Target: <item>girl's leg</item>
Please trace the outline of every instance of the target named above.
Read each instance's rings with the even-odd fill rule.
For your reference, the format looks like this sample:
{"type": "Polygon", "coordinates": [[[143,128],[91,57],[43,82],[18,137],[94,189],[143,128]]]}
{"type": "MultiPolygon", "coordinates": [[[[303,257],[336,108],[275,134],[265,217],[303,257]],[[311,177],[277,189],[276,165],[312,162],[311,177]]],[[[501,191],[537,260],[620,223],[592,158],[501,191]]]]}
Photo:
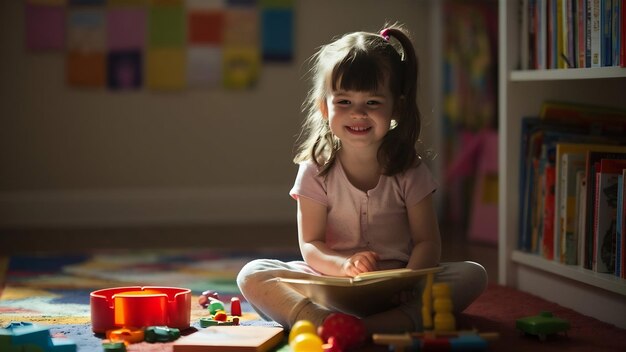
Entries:
{"type": "MultiPolygon", "coordinates": [[[[445,270],[435,275],[435,282],[445,282],[450,286],[454,312],[456,314],[460,313],[472,303],[485,289],[487,285],[487,275],[485,270],[480,264],[473,262],[452,262],[450,263],[441,263],[445,270]]],[[[421,313],[422,303],[421,299],[423,287],[423,283],[418,286],[414,296],[414,300],[403,304],[396,308],[364,318],[363,321],[369,333],[400,333],[423,330],[422,317],[421,313]]]]}
{"type": "Polygon", "coordinates": [[[469,261],[455,262],[442,263],[444,270],[435,276],[435,282],[440,282],[447,283],[450,287],[454,313],[459,313],[464,310],[483,293],[487,286],[488,279],[486,271],[483,266],[478,263],[469,261]]]}
{"type": "Polygon", "coordinates": [[[303,262],[291,262],[287,263],[276,260],[266,259],[259,259],[246,264],[241,270],[237,278],[238,285],[244,297],[264,319],[276,321],[289,330],[297,320],[308,320],[317,326],[321,325],[323,321],[332,311],[326,309],[315,303],[295,290],[288,284],[277,281],[276,277],[293,278],[301,278],[303,272],[313,273],[303,262]]]}

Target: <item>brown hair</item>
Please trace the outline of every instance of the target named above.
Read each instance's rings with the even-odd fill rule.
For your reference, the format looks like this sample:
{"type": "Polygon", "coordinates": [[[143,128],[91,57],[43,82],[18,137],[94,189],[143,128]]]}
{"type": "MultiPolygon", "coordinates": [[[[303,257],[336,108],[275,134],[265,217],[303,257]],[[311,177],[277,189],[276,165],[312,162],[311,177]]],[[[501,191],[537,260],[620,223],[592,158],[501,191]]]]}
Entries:
{"type": "Polygon", "coordinates": [[[390,86],[394,99],[394,115],[395,123],[385,137],[378,151],[378,159],[385,175],[392,175],[406,170],[420,161],[414,148],[419,136],[421,118],[416,99],[417,95],[418,63],[414,48],[407,32],[400,25],[392,25],[383,30],[384,37],[380,34],[365,32],[356,32],[348,34],[324,46],[311,58],[312,66],[310,72],[313,85],[303,106],[307,115],[303,123],[301,135],[298,140],[295,164],[312,159],[320,168],[320,174],[325,175],[333,164],[341,143],[331,132],[327,122],[323,117],[320,108],[326,97],[329,89],[336,89],[362,91],[374,91],[388,76],[390,86]]]}

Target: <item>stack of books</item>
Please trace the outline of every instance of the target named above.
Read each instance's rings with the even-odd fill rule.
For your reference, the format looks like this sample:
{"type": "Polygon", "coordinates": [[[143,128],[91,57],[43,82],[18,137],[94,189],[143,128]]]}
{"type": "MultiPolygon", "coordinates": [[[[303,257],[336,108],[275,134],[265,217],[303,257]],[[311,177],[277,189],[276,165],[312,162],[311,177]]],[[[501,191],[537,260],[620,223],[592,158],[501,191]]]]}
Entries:
{"type": "Polygon", "coordinates": [[[626,17],[625,0],[521,0],[521,36],[520,40],[521,70],[534,69],[582,68],[591,67],[618,66],[626,67],[626,49],[624,45],[626,34],[626,26],[624,19],[626,17]]]}
{"type": "Polygon", "coordinates": [[[550,101],[543,104],[539,116],[522,117],[520,156],[520,222],[518,248],[564,264],[577,265],[601,273],[609,273],[624,278],[624,251],[626,227],[626,197],[624,183],[626,176],[626,110],[604,107],[550,101]]]}

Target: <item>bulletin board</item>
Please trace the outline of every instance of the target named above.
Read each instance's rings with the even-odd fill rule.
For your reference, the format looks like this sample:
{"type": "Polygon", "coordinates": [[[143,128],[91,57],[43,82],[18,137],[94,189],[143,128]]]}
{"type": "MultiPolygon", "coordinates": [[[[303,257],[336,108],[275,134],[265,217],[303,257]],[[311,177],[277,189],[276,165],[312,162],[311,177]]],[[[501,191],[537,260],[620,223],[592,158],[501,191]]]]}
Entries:
{"type": "Polygon", "coordinates": [[[25,12],[25,49],[31,54],[55,53],[65,56],[65,76],[67,85],[77,88],[103,88],[122,91],[143,89],[158,90],[180,90],[192,87],[211,87],[231,89],[246,89],[255,87],[264,63],[289,63],[293,60],[294,37],[294,0],[24,0],[25,12]]]}

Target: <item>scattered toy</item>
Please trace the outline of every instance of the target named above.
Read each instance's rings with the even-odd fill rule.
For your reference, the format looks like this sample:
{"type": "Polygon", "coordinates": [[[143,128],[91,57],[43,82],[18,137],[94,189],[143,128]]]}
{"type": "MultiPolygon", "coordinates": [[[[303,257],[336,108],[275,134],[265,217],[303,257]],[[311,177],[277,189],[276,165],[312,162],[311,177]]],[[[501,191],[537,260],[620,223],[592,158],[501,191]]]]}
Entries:
{"type": "Polygon", "coordinates": [[[107,339],[113,342],[126,342],[130,344],[144,341],[145,334],[143,329],[139,329],[121,328],[122,329],[109,330],[106,334],[107,339]]]}
{"type": "Polygon", "coordinates": [[[126,343],[122,341],[114,341],[104,340],[102,343],[103,351],[106,352],[125,352],[127,351],[126,347],[126,343]]]}
{"type": "Polygon", "coordinates": [[[127,327],[134,327],[139,328],[151,326],[167,325],[179,329],[185,329],[190,326],[191,306],[191,290],[184,288],[148,286],[144,287],[138,286],[109,288],[91,292],[90,297],[92,330],[96,333],[104,333],[108,330],[127,327]]]}
{"type": "Polygon", "coordinates": [[[340,313],[331,313],[324,321],[318,330],[319,335],[324,342],[328,341],[330,337],[334,337],[334,340],[342,350],[346,350],[360,346],[366,341],[366,330],[361,320],[351,315],[340,313]]]}
{"type": "Polygon", "coordinates": [[[234,316],[242,316],[242,311],[240,299],[237,297],[232,297],[231,300],[231,315],[234,316]]]}
{"type": "Polygon", "coordinates": [[[290,342],[298,335],[302,333],[311,333],[315,334],[317,333],[317,329],[315,325],[311,322],[307,320],[298,320],[292,327],[289,333],[288,341],[290,342]]]}
{"type": "Polygon", "coordinates": [[[209,298],[213,298],[214,299],[219,300],[219,294],[216,292],[211,290],[207,290],[203,292],[202,293],[198,298],[198,302],[203,308],[207,308],[209,304],[209,298]]]}
{"type": "Polygon", "coordinates": [[[294,352],[321,352],[323,349],[323,342],[321,338],[317,334],[309,332],[305,332],[299,334],[293,338],[289,344],[294,352]]]}
{"type": "Polygon", "coordinates": [[[563,332],[566,336],[571,324],[566,320],[555,317],[551,312],[543,311],[539,315],[522,318],[516,320],[516,328],[524,333],[538,336],[541,341],[545,341],[549,335],[554,335],[563,332]]]}
{"type": "Polygon", "coordinates": [[[177,340],[180,336],[180,330],[176,328],[173,328],[165,326],[150,326],[145,329],[145,341],[150,343],[159,342],[167,342],[177,340]]]}
{"type": "Polygon", "coordinates": [[[73,341],[66,338],[51,337],[49,329],[27,322],[12,322],[0,329],[0,351],[31,351],[54,352],[76,352],[77,346],[73,341]]]}

